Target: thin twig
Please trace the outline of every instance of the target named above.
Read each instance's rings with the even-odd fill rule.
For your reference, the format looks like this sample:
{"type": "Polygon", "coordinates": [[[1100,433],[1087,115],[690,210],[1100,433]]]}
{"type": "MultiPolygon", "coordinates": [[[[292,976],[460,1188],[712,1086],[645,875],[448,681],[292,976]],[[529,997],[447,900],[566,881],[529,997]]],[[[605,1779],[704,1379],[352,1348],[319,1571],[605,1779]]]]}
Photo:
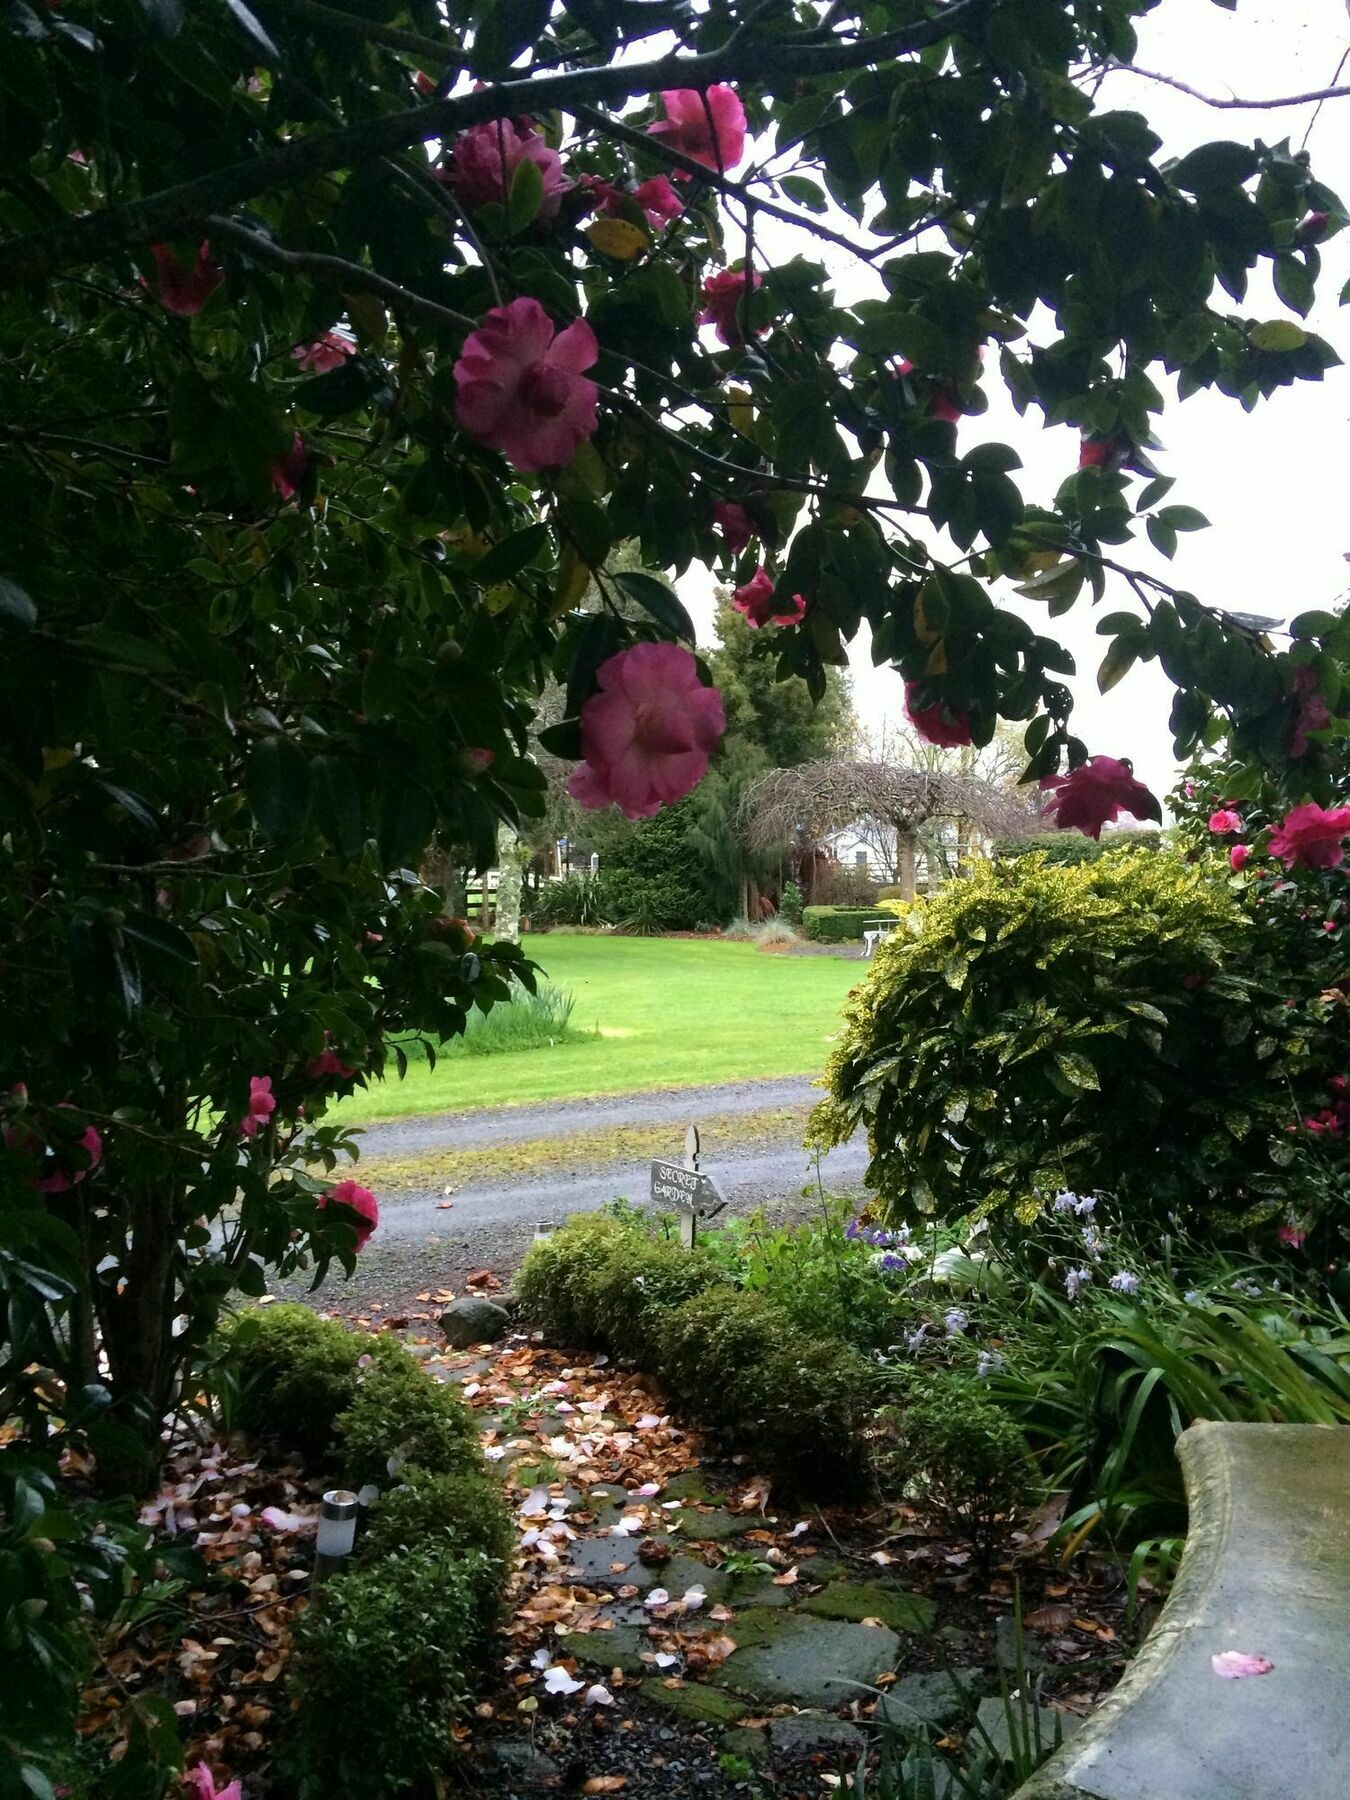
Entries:
{"type": "Polygon", "coordinates": [[[1170,87],[1214,109],[1229,110],[1271,110],[1319,102],[1350,95],[1350,85],[1336,85],[1292,95],[1260,99],[1212,96],[1175,77],[1131,63],[1117,62],[1111,64],[1112,72],[1126,73],[1170,87]]]}

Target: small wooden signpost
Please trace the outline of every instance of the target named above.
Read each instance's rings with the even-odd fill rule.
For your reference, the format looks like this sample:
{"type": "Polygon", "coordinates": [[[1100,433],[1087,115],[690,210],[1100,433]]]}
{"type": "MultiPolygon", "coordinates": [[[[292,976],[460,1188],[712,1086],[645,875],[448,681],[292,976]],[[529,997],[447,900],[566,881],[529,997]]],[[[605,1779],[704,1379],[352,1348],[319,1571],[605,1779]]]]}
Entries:
{"type": "Polygon", "coordinates": [[[679,1216],[681,1244],[687,1249],[694,1248],[698,1221],[712,1218],[725,1207],[726,1201],[712,1176],[699,1169],[700,1138],[697,1127],[691,1124],[686,1132],[684,1161],[682,1165],[654,1159],[651,1166],[651,1200],[661,1206],[675,1209],[679,1216]]]}

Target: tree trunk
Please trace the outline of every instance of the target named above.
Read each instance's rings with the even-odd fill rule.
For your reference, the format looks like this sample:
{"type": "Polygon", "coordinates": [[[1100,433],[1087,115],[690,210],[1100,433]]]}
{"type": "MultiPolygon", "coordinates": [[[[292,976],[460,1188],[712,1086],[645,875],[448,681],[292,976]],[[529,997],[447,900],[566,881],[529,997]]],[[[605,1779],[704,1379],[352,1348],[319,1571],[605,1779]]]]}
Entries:
{"type": "Polygon", "coordinates": [[[916,836],[912,830],[900,830],[897,834],[898,883],[902,900],[911,901],[916,898],[916,836]]]}
{"type": "Polygon", "coordinates": [[[498,941],[518,943],[520,935],[521,901],[524,868],[529,856],[528,848],[523,845],[514,829],[504,824],[498,830],[498,884],[497,888],[495,934],[498,941]]]}

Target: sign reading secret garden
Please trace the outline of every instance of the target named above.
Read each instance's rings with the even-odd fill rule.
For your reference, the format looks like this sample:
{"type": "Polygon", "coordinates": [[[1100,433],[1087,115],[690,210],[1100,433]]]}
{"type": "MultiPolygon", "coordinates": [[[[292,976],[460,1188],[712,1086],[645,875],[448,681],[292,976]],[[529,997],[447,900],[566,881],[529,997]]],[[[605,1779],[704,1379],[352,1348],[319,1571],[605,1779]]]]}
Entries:
{"type": "Polygon", "coordinates": [[[687,1248],[692,1248],[696,1237],[697,1221],[712,1218],[725,1207],[726,1201],[713,1177],[698,1168],[700,1141],[697,1127],[692,1125],[687,1129],[683,1164],[653,1159],[651,1167],[651,1200],[659,1207],[675,1210],[679,1217],[681,1242],[687,1248]]]}

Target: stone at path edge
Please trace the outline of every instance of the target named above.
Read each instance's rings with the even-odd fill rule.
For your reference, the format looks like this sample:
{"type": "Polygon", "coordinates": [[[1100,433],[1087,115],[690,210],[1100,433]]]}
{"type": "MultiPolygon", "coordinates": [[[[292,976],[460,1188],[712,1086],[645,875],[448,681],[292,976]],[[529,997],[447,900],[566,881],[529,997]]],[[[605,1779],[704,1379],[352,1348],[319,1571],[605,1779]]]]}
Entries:
{"type": "Polygon", "coordinates": [[[440,1327],[450,1348],[462,1349],[495,1341],[505,1335],[511,1318],[504,1308],[489,1300],[465,1295],[447,1306],[440,1316],[440,1327]]]}

